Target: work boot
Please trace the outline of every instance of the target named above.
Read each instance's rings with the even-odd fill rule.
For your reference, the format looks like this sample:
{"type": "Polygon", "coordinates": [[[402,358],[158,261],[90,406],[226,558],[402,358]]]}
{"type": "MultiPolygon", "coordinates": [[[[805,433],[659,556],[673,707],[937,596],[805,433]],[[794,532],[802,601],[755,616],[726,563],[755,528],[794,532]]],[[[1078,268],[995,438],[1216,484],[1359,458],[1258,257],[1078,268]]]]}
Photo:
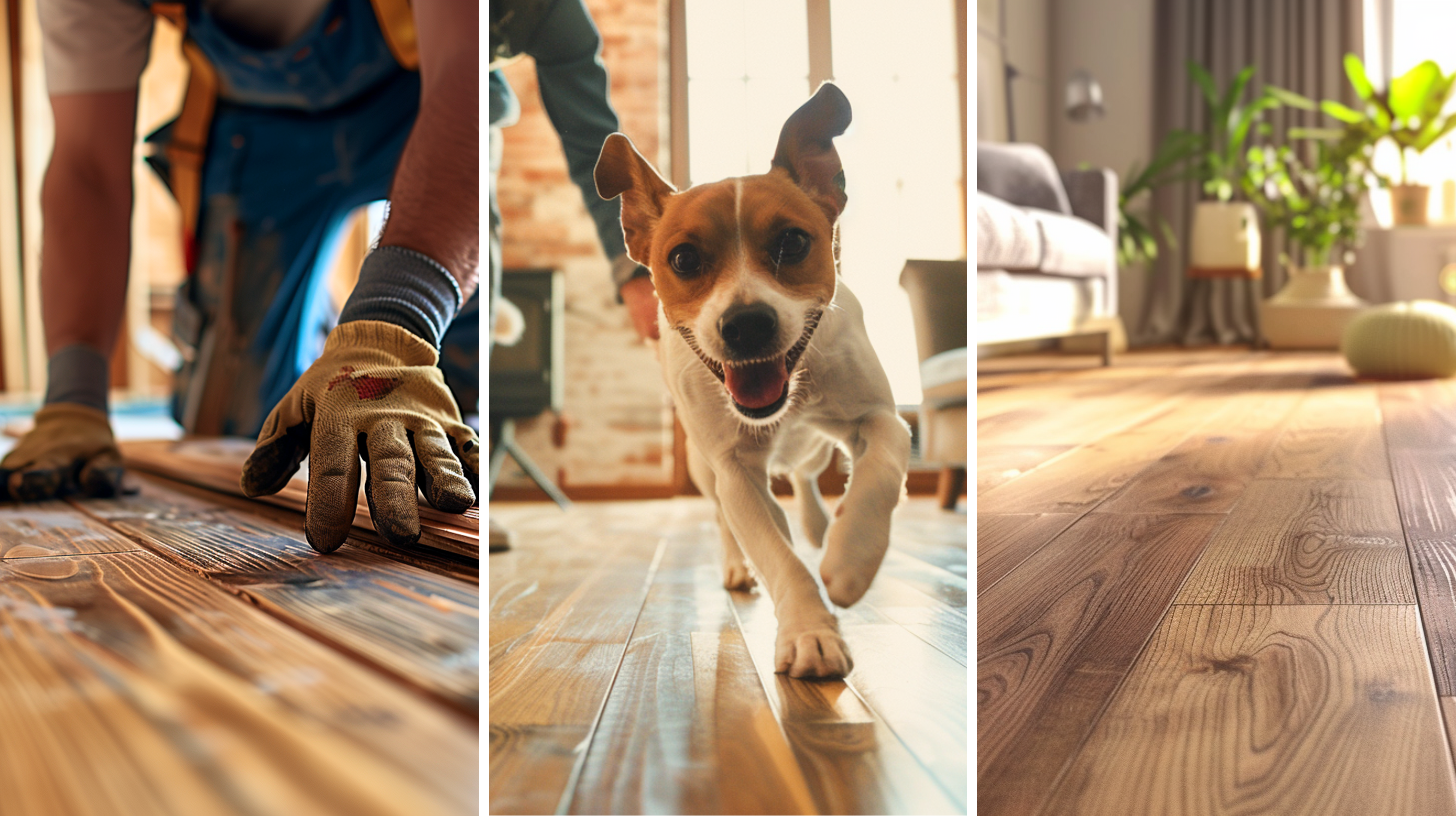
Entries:
{"type": "Polygon", "coordinates": [[[493,553],[509,550],[513,542],[513,534],[493,518],[489,518],[489,534],[488,551],[493,553]]]}

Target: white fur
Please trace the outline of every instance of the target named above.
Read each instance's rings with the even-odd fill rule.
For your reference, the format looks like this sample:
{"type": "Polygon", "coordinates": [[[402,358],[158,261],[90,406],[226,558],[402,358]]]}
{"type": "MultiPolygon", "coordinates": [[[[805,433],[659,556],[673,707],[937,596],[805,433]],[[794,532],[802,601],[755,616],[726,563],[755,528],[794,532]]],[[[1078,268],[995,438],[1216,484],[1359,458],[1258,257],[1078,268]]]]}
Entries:
{"type": "MultiPolygon", "coordinates": [[[[724,584],[731,589],[747,589],[754,584],[745,556],[765,584],[780,624],[775,653],[776,670],[796,676],[839,676],[853,667],[833,613],[824,603],[808,569],[793,552],[786,514],[769,492],[769,475],[789,475],[801,508],[801,522],[812,544],[826,548],[819,570],[830,599],[841,606],[852,605],[867,591],[888,546],[891,513],[900,499],[909,457],[909,431],[897,415],[888,380],[868,339],[859,302],[841,280],[795,370],[788,402],[774,417],[752,421],[734,409],[724,387],[659,311],[663,371],[687,433],[690,474],[717,507],[724,548],[724,584]],[[831,524],[815,483],[836,446],[850,456],[853,476],[831,524]]],[[[721,276],[693,327],[698,344],[715,359],[724,359],[716,326],[721,311],[734,302],[762,301],[773,305],[791,345],[801,334],[809,310],[822,306],[793,300],[759,272],[744,267],[721,276]]]]}

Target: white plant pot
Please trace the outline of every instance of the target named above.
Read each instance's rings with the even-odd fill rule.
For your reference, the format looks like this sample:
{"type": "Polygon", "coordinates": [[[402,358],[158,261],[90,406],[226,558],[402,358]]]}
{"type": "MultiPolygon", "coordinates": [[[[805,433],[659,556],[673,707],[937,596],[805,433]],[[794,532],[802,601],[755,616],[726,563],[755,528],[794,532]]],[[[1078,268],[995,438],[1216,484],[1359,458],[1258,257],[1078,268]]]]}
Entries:
{"type": "Polygon", "coordinates": [[[1190,253],[1190,275],[1194,277],[1220,277],[1259,278],[1261,270],[1261,247],[1257,213],[1252,204],[1245,202],[1228,202],[1206,201],[1197,203],[1194,215],[1190,253]]]}
{"type": "Polygon", "coordinates": [[[1338,349],[1346,324],[1369,304],[1352,293],[1346,284],[1342,266],[1324,266],[1311,268],[1291,268],[1289,281],[1279,292],[1261,304],[1261,328],[1271,347],[1281,349],[1338,349]]]}

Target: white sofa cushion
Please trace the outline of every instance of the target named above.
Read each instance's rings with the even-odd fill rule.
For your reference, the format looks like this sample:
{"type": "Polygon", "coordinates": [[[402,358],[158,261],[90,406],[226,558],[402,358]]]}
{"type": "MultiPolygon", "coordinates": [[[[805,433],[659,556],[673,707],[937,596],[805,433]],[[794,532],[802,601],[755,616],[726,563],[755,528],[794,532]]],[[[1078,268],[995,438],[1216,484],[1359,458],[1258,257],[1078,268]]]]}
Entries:
{"type": "Polygon", "coordinates": [[[1015,206],[993,196],[978,191],[976,209],[977,214],[976,251],[978,269],[1036,270],[1041,264],[1043,259],[1043,243],[1042,232],[1030,210],[1015,206]]]}
{"type": "Polygon", "coordinates": [[[1042,255],[1039,270],[1046,273],[1077,276],[1106,275],[1115,265],[1115,249],[1112,241],[1106,232],[1083,219],[1041,210],[1024,210],[1036,223],[1041,235],[1042,255]]]}

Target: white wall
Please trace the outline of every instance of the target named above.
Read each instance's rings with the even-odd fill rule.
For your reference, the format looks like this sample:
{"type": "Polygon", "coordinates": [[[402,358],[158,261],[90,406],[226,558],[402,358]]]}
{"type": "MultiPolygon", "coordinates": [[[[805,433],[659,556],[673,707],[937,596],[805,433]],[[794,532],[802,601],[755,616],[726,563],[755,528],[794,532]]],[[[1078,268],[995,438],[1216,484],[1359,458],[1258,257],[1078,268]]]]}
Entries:
{"type": "Polygon", "coordinates": [[[1016,141],[1036,143],[1051,150],[1052,134],[1048,118],[1052,100],[1050,92],[1057,85],[1052,76],[1050,10],[1055,0],[1006,0],[1006,61],[1019,71],[1012,83],[1012,107],[1016,141]]]}

